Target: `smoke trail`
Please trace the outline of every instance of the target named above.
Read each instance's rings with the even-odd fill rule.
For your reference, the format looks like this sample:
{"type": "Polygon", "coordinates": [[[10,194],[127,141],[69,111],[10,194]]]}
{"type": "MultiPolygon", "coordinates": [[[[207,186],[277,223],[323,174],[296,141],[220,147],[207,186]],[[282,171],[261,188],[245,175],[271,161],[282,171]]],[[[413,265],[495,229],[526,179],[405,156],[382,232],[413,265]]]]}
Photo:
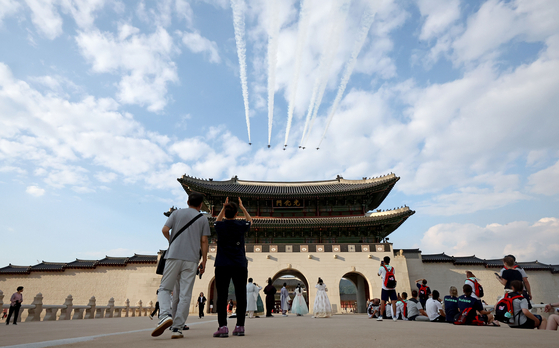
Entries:
{"type": "Polygon", "coordinates": [[[246,66],[246,44],[244,39],[245,31],[245,24],[243,10],[245,6],[244,0],[231,0],[231,6],[233,14],[233,21],[235,34],[235,38],[240,68],[240,77],[245,110],[245,114],[248,134],[249,143],[251,143],[250,120],[249,115],[248,92],[246,66]]]}
{"type": "Polygon", "coordinates": [[[357,58],[363,46],[370,28],[373,22],[374,16],[377,10],[376,6],[373,4],[377,2],[371,2],[368,7],[361,21],[361,25],[349,60],[346,64],[338,90],[336,97],[334,101],[329,115],[327,119],[327,123],[318,146],[319,147],[324,139],[330,124],[340,102],[356,64],[357,58]]]}
{"type": "Polygon", "coordinates": [[[273,118],[274,104],[275,82],[277,59],[279,29],[279,5],[278,0],[271,0],[269,9],[270,21],[270,25],[268,35],[268,146],[270,146],[272,130],[273,118]]]}
{"type": "Polygon", "coordinates": [[[306,39],[308,27],[310,21],[308,0],[302,0],[299,19],[297,42],[295,56],[295,67],[294,72],[290,86],[290,95],[288,109],[288,116],[284,146],[287,146],[293,115],[294,107],[300,71],[303,55],[303,47],[306,39]]]}
{"type": "MultiPolygon", "coordinates": [[[[318,86],[316,95],[312,92],[315,97],[314,104],[312,108],[312,113],[306,134],[304,134],[304,140],[301,145],[305,146],[311,131],[327,85],[329,71],[335,57],[336,52],[340,39],[345,21],[347,17],[350,3],[350,0],[344,0],[339,8],[334,5],[332,8],[332,15],[338,17],[331,29],[329,41],[319,68],[319,75],[315,83],[315,87],[318,86]],[[342,14],[338,15],[339,11],[342,14]]],[[[309,119],[309,115],[307,115],[307,120],[309,119]]],[[[307,128],[307,123],[304,127],[307,128]]]]}

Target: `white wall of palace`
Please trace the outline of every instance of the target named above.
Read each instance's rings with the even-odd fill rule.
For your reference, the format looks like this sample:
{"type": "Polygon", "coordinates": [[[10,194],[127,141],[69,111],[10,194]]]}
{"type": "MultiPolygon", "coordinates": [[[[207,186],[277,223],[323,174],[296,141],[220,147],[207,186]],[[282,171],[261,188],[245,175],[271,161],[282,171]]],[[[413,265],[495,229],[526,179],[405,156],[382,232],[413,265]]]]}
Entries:
{"type": "MultiPolygon", "coordinates": [[[[365,252],[259,252],[246,253],[249,263],[249,275],[257,283],[264,286],[268,277],[273,277],[279,273],[300,272],[306,279],[310,288],[308,292],[311,313],[316,292],[314,287],[319,276],[323,279],[329,290],[328,294],[335,312],[341,309],[340,303],[339,284],[342,277],[347,274],[357,274],[363,277],[368,286],[369,292],[366,296],[370,298],[380,297],[381,279],[377,274],[380,261],[385,256],[390,256],[395,269],[398,282],[397,291],[410,293],[415,287],[414,280],[425,277],[432,290],[439,290],[442,296],[448,293],[449,286],[455,285],[460,291],[465,279],[465,270],[472,270],[485,288],[485,300],[490,304],[494,303],[497,297],[503,294],[503,287],[495,279],[494,273],[500,270],[479,265],[475,266],[463,266],[450,263],[427,263],[422,261],[419,254],[405,255],[393,251],[383,252],[372,250],[365,252]]],[[[99,266],[92,270],[68,269],[63,272],[33,272],[23,275],[0,275],[0,288],[4,293],[4,303],[8,302],[11,295],[18,286],[25,286],[24,304],[30,304],[37,293],[42,293],[45,304],[62,304],[69,294],[73,295],[75,305],[86,304],[91,296],[95,296],[99,305],[106,305],[110,298],[115,298],[115,305],[123,305],[127,298],[134,305],[141,300],[146,307],[150,301],[156,301],[156,291],[159,285],[160,276],[155,274],[155,264],[130,264],[124,267],[99,266]]],[[[559,291],[559,274],[554,274],[549,271],[527,271],[532,290],[534,303],[542,303],[556,302],[559,291]]],[[[214,276],[213,264],[215,257],[215,251],[209,254],[207,273],[200,279],[196,278],[193,295],[203,292],[208,296],[214,276]]],[[[197,312],[192,301],[191,312],[197,312]]]]}

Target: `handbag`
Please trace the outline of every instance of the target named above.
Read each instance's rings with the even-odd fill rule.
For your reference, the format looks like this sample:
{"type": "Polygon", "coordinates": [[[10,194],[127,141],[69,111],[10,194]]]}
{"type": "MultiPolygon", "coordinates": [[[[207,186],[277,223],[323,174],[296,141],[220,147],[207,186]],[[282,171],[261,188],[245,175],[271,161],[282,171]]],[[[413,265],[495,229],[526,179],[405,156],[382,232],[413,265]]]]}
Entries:
{"type": "MultiPolygon", "coordinates": [[[[198,219],[203,216],[202,212],[195,217],[191,220],[175,234],[169,243],[169,247],[176,238],[189,227],[198,219]]],[[[156,274],[161,275],[163,275],[164,270],[166,261],[165,257],[167,252],[169,249],[163,251],[158,263],[156,270],[156,274]]]]}

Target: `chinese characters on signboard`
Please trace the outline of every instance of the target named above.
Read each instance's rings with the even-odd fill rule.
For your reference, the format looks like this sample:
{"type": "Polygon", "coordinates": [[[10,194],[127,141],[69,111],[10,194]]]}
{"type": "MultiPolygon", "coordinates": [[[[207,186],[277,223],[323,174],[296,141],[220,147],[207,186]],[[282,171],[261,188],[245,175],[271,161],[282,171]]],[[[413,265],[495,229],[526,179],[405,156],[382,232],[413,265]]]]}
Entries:
{"type": "Polygon", "coordinates": [[[272,206],[275,208],[303,208],[304,206],[304,200],[300,199],[278,199],[272,201],[272,206]]]}

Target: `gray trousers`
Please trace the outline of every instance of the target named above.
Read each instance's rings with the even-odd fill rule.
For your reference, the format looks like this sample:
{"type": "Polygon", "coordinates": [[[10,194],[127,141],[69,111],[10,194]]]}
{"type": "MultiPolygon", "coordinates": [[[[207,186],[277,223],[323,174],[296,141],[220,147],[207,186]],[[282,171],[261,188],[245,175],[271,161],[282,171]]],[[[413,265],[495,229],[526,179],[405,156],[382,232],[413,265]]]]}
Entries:
{"type": "Polygon", "coordinates": [[[173,323],[172,328],[182,329],[188,317],[193,288],[198,263],[175,259],[167,259],[159,290],[158,299],[160,306],[160,317],[164,317],[169,315],[173,315],[173,323]],[[173,300],[174,304],[171,312],[171,292],[176,288],[178,293],[173,293],[173,300]]]}

